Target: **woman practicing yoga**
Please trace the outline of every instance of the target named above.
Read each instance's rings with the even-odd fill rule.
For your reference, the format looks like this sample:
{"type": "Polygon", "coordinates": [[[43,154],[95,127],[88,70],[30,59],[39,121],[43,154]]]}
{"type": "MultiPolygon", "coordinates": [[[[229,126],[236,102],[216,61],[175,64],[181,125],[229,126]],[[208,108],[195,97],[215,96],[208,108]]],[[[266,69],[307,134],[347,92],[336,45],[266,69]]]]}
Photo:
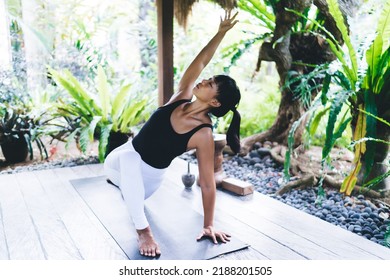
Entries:
{"type": "Polygon", "coordinates": [[[237,22],[236,17],[238,13],[231,17],[231,11],[225,11],[225,18],[221,20],[218,31],[215,35],[196,57],[185,72],[178,86],[178,90],[165,105],[157,109],[135,137],[130,141],[112,151],[105,160],[104,167],[107,176],[115,185],[119,186],[137,231],[140,254],[153,257],[161,253],[159,246],[155,241],[144,212],[144,200],[151,196],[160,186],[165,171],[175,157],[188,150],[196,149],[199,172],[199,184],[201,188],[204,214],[204,224],[198,239],[209,236],[215,244],[219,240],[224,243],[230,240],[230,235],[213,228],[216,187],[214,177],[214,144],[210,114],[220,118],[230,111],[233,111],[233,118],[227,133],[227,143],[236,154],[240,148],[239,132],[240,116],[236,109],[240,99],[240,92],[234,80],[227,76],[221,75],[214,76],[195,85],[195,81],[211,59],[227,31],[231,29],[237,22]],[[197,98],[192,101],[193,95],[197,98]]]}

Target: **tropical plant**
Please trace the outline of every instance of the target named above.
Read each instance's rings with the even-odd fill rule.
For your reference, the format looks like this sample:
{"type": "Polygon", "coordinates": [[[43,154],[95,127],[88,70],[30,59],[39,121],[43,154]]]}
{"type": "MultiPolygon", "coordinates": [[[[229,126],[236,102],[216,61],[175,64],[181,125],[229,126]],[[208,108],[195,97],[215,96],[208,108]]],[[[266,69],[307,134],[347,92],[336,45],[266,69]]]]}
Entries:
{"type": "MultiPolygon", "coordinates": [[[[368,179],[368,184],[372,186],[372,182],[378,183],[378,177],[382,180],[389,176],[389,172],[375,173],[374,178],[370,174],[374,165],[374,161],[381,163],[386,157],[388,152],[389,132],[389,127],[382,124],[388,124],[390,117],[390,48],[389,44],[390,32],[390,0],[386,1],[379,19],[374,40],[367,46],[361,43],[360,48],[355,48],[349,35],[348,30],[338,4],[338,0],[328,0],[329,10],[334,19],[346,45],[345,50],[334,38],[330,32],[314,21],[327,35],[327,41],[337,58],[338,66],[335,71],[328,68],[324,81],[320,98],[312,108],[318,109],[322,105],[325,110],[329,111],[326,132],[326,138],[322,153],[323,162],[329,161],[330,152],[347,127],[351,124],[353,132],[353,146],[355,155],[352,170],[342,183],[340,191],[349,195],[358,181],[361,185],[368,179]],[[345,113],[340,120],[339,116],[344,106],[348,109],[350,117],[345,113]],[[338,85],[337,91],[331,89],[330,84],[338,85]]],[[[325,114],[318,114],[314,123],[314,127],[325,114]]]]}
{"type": "Polygon", "coordinates": [[[224,68],[227,73],[231,66],[235,65],[236,62],[240,59],[242,55],[255,45],[271,37],[273,32],[275,28],[275,17],[274,12],[272,7],[277,4],[275,0],[272,1],[254,0],[247,1],[243,0],[238,0],[237,5],[240,10],[245,12],[249,14],[254,20],[249,23],[252,25],[259,26],[264,29],[264,33],[260,35],[256,35],[256,34],[250,31],[244,30],[245,37],[250,37],[241,40],[230,45],[222,50],[223,58],[227,58],[230,57],[230,64],[224,68]]]}
{"type": "MultiPolygon", "coordinates": [[[[231,56],[231,65],[246,51],[257,42],[261,42],[256,65],[255,73],[259,71],[263,61],[274,62],[278,73],[281,96],[278,111],[273,123],[267,130],[242,139],[241,144],[242,148],[241,153],[245,154],[251,150],[255,142],[270,141],[277,142],[283,145],[287,145],[289,132],[293,123],[304,115],[309,102],[303,104],[292,93],[297,83],[290,82],[290,87],[282,87],[287,83],[313,71],[317,65],[330,62],[336,59],[329,46],[323,37],[323,30],[309,19],[324,23],[339,43],[343,43],[338,31],[328,11],[328,5],[326,1],[311,1],[301,0],[297,1],[277,0],[259,0],[245,1],[238,1],[238,6],[253,16],[254,20],[251,20],[257,28],[252,34],[246,31],[248,40],[240,42],[235,46],[238,50],[228,49],[226,54],[231,56]],[[298,11],[299,15],[292,13],[298,11]]],[[[306,120],[303,120],[295,130],[294,139],[295,146],[302,144],[306,120]]],[[[344,7],[343,12],[353,15],[354,0],[343,1],[344,7]]],[[[320,86],[322,77],[313,72],[312,76],[320,86]]],[[[307,101],[313,98],[316,92],[306,92],[307,101]]]]}
{"type": "MultiPolygon", "coordinates": [[[[0,144],[2,145],[3,153],[9,155],[18,154],[22,151],[17,150],[13,151],[5,151],[9,147],[8,145],[12,143],[19,142],[25,143],[27,149],[26,150],[30,155],[30,160],[32,160],[34,155],[32,145],[33,142],[35,142],[40,152],[41,158],[47,158],[48,156],[45,146],[41,139],[42,134],[40,132],[42,126],[37,119],[30,117],[29,114],[18,108],[12,108],[8,105],[0,104],[0,144]]],[[[22,156],[14,162],[20,162],[26,159],[27,153],[25,156],[22,156]]]]}
{"type": "Polygon", "coordinates": [[[70,71],[65,70],[61,73],[53,69],[49,69],[53,79],[67,91],[71,97],[71,103],[61,100],[58,108],[60,115],[66,117],[70,122],[74,122],[80,124],[70,133],[69,138],[78,138],[81,150],[85,153],[89,142],[93,141],[96,134],[99,141],[99,160],[103,161],[105,156],[106,148],[110,132],[120,132],[126,134],[131,134],[133,127],[148,117],[143,113],[148,101],[146,96],[138,99],[130,94],[131,84],[122,85],[116,94],[110,94],[109,84],[103,68],[99,65],[98,69],[96,91],[97,92],[91,93],[84,89],[78,80],[74,77],[70,71]],[[79,122],[75,121],[79,119],[79,122]]]}
{"type": "MultiPolygon", "coordinates": [[[[35,142],[40,152],[41,158],[47,158],[47,152],[41,138],[44,134],[46,120],[45,111],[38,114],[35,112],[33,104],[34,100],[27,91],[25,81],[24,81],[26,74],[21,61],[20,52],[15,57],[14,66],[14,70],[0,70],[0,142],[3,146],[3,152],[8,143],[15,142],[24,142],[27,146],[26,152],[30,154],[30,159],[34,157],[32,145],[35,142]]],[[[16,153],[19,151],[7,151],[8,154],[16,153]]],[[[22,156],[20,161],[26,160],[26,155],[22,160],[22,156]]]]}

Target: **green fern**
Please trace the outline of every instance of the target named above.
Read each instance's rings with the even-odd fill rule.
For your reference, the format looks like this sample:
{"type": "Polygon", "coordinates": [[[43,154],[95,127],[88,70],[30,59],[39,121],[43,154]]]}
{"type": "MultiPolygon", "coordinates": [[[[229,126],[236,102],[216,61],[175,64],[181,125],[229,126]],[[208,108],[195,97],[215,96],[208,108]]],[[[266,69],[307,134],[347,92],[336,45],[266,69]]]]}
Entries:
{"type": "Polygon", "coordinates": [[[331,104],[329,114],[326,130],[325,143],[322,152],[322,158],[325,159],[329,154],[335,143],[335,140],[337,140],[336,136],[340,135],[341,137],[342,132],[338,131],[335,135],[334,130],[334,128],[337,121],[338,116],[341,111],[342,108],[349,97],[352,93],[353,92],[346,90],[348,91],[342,91],[337,93],[331,104]]]}
{"type": "Polygon", "coordinates": [[[350,63],[349,72],[352,88],[355,89],[355,85],[357,81],[358,69],[357,58],[355,49],[352,44],[349,35],[348,30],[345,24],[345,20],[341,12],[339,7],[338,0],[328,0],[327,3],[328,3],[329,11],[332,15],[335,21],[337,26],[341,33],[346,46],[348,50],[350,63]]]}
{"type": "Polygon", "coordinates": [[[264,2],[266,1],[254,0],[239,0],[237,4],[240,9],[249,13],[253,16],[258,19],[261,25],[268,28],[269,30],[273,31],[275,27],[275,15],[268,10],[268,5],[264,2]]]}
{"type": "Polygon", "coordinates": [[[78,137],[81,150],[85,153],[89,142],[93,141],[94,136],[98,135],[99,143],[99,160],[104,161],[105,151],[110,131],[129,134],[133,126],[145,119],[142,113],[145,109],[148,102],[146,98],[138,100],[132,97],[130,93],[131,85],[128,84],[121,87],[118,93],[112,99],[107,78],[102,66],[98,66],[98,70],[96,92],[93,94],[86,91],[72,74],[67,69],[60,73],[52,69],[49,70],[53,78],[56,82],[64,87],[72,98],[72,102],[62,104],[58,106],[60,112],[64,117],[81,118],[80,129],[74,130],[77,132],[69,134],[69,137],[78,137]]]}

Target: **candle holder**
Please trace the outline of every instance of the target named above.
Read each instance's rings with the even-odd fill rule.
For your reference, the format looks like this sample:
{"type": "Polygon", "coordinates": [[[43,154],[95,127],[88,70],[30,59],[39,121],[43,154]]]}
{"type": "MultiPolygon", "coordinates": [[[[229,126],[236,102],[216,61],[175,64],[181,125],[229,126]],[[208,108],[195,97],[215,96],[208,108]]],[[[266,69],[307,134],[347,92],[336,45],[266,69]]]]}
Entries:
{"type": "Polygon", "coordinates": [[[194,183],[195,181],[195,175],[190,173],[190,162],[188,162],[188,164],[187,173],[183,174],[182,177],[182,181],[186,189],[190,189],[194,183]]]}

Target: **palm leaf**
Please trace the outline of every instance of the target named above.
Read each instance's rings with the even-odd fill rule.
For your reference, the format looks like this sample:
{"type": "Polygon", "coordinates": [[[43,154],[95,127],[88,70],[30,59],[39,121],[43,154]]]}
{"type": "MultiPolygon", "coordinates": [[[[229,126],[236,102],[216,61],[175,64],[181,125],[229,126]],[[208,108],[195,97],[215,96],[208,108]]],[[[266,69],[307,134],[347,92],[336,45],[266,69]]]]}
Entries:
{"type": "Polygon", "coordinates": [[[369,75],[366,76],[365,84],[366,88],[375,88],[374,93],[379,93],[381,88],[377,89],[378,83],[374,81],[382,76],[380,72],[384,69],[383,65],[379,66],[382,62],[388,63],[388,58],[383,59],[381,60],[382,55],[389,45],[390,31],[390,0],[386,0],[388,1],[384,5],[383,10],[379,18],[377,27],[376,32],[377,35],[369,49],[368,49],[366,54],[366,58],[368,65],[369,75]]]}
{"type": "Polygon", "coordinates": [[[345,120],[341,121],[340,124],[336,130],[336,131],[333,136],[332,141],[333,145],[342,135],[344,131],[345,131],[347,127],[350,123],[352,119],[351,117],[350,117],[345,120]]]}
{"type": "MultiPolygon", "coordinates": [[[[351,172],[344,180],[340,189],[340,193],[346,193],[346,195],[350,195],[357,182],[357,177],[359,173],[362,166],[361,159],[366,151],[366,146],[365,142],[360,142],[355,145],[354,166],[353,170],[351,172]]],[[[357,122],[355,129],[354,135],[353,137],[354,141],[364,138],[366,134],[366,118],[364,113],[359,112],[357,122]]]]}
{"type": "Polygon", "coordinates": [[[68,150],[69,148],[69,146],[72,142],[69,140],[75,140],[77,136],[80,132],[81,128],[77,128],[67,137],[67,141],[65,145],[65,149],[68,150]]]}
{"type": "Polygon", "coordinates": [[[123,114],[120,120],[119,129],[120,131],[124,132],[128,131],[130,126],[136,123],[137,123],[137,116],[139,116],[140,112],[142,112],[147,102],[146,98],[143,100],[133,104],[128,104],[127,108],[123,114]]]}
{"type": "Polygon", "coordinates": [[[315,115],[314,119],[313,120],[310,125],[309,133],[312,138],[314,136],[316,132],[320,122],[322,118],[330,109],[330,107],[326,107],[328,108],[325,108],[315,115]]]}
{"type": "MultiPolygon", "coordinates": [[[[353,89],[356,87],[357,75],[358,68],[357,67],[357,59],[355,50],[354,50],[347,32],[345,32],[346,39],[344,38],[345,42],[347,39],[349,42],[349,56],[352,63],[351,67],[347,62],[345,58],[345,54],[341,46],[337,42],[332,33],[331,33],[326,29],[317,21],[309,18],[303,14],[294,10],[288,9],[286,7],[286,10],[302,17],[314,23],[315,26],[325,33],[327,37],[325,38],[328,43],[330,48],[337,58],[341,63],[344,70],[345,74],[348,78],[353,89]]],[[[340,23],[344,25],[344,29],[347,30],[343,21],[344,19],[341,12],[337,16],[340,23]],[[340,21],[340,14],[342,19],[340,21]]]]}
{"type": "Polygon", "coordinates": [[[103,162],[104,160],[106,150],[111,129],[112,129],[112,124],[109,124],[109,125],[101,127],[98,149],[99,152],[98,157],[100,162],[103,162]]]}
{"type": "Polygon", "coordinates": [[[378,35],[380,35],[386,40],[387,40],[385,47],[386,48],[387,48],[390,42],[390,0],[387,0],[384,5],[383,8],[381,15],[379,19],[377,29],[378,35]]]}
{"type": "Polygon", "coordinates": [[[374,118],[379,121],[385,124],[390,127],[390,123],[386,121],[386,120],[375,115],[367,111],[360,108],[358,108],[359,111],[364,113],[369,116],[374,118]]]}
{"type": "Polygon", "coordinates": [[[373,179],[366,183],[361,187],[370,189],[374,187],[379,183],[386,179],[386,178],[390,176],[390,170],[385,173],[373,179]]]}
{"type": "Polygon", "coordinates": [[[242,56],[244,54],[252,47],[255,43],[265,39],[265,38],[270,37],[270,33],[266,33],[259,36],[252,38],[243,40],[228,47],[223,50],[222,49],[223,58],[227,58],[225,57],[231,56],[230,62],[228,66],[224,67],[224,72],[228,72],[229,68],[233,66],[242,56]]]}
{"type": "Polygon", "coordinates": [[[111,111],[112,119],[117,119],[122,112],[127,100],[126,96],[131,88],[131,86],[133,85],[129,84],[122,87],[119,92],[114,99],[112,105],[111,111]]]}
{"type": "Polygon", "coordinates": [[[390,73],[390,46],[381,56],[375,68],[377,71],[377,76],[373,78],[373,85],[369,88],[373,88],[372,89],[375,94],[380,94],[385,83],[389,83],[390,73]]]}
{"type": "MultiPolygon", "coordinates": [[[[377,35],[373,43],[370,48],[367,52],[367,61],[370,66],[375,70],[375,66],[380,56],[383,52],[383,50],[387,48],[389,43],[390,33],[390,0],[388,0],[384,5],[382,12],[379,18],[377,27],[376,31],[377,35]],[[384,40],[387,41],[384,46],[384,40]]],[[[373,76],[376,76],[376,73],[374,71],[373,76]]]]}
{"type": "Polygon", "coordinates": [[[87,101],[91,99],[89,95],[82,87],[77,81],[77,80],[72,78],[73,76],[69,71],[65,71],[65,73],[61,74],[53,69],[49,69],[50,73],[53,78],[58,84],[62,85],[77,103],[81,106],[80,111],[84,114],[88,114],[93,115],[93,112],[87,102],[87,101]]]}
{"type": "Polygon", "coordinates": [[[357,176],[360,171],[362,165],[360,161],[355,165],[355,167],[351,173],[345,178],[341,186],[340,191],[341,193],[345,193],[349,196],[351,193],[353,189],[356,184],[357,180],[357,176]]]}
{"type": "Polygon", "coordinates": [[[345,25],[345,21],[339,7],[338,0],[328,0],[327,3],[328,3],[329,11],[333,17],[335,21],[337,26],[341,33],[344,41],[348,49],[350,62],[351,62],[351,72],[353,80],[355,83],[357,81],[357,77],[358,69],[356,52],[353,46],[350,38],[348,32],[347,26],[345,25]]]}
{"type": "Polygon", "coordinates": [[[102,115],[102,113],[101,109],[95,102],[93,97],[85,90],[84,89],[76,78],[72,74],[69,70],[65,69],[64,72],[66,78],[71,82],[74,89],[77,92],[79,97],[76,101],[81,102],[82,102],[82,104],[86,106],[92,115],[102,115]]]}
{"type": "Polygon", "coordinates": [[[323,85],[321,95],[321,99],[322,105],[326,106],[325,105],[327,102],[328,101],[327,94],[329,90],[332,76],[328,73],[327,72],[323,81],[323,85]]]}
{"type": "MultiPolygon", "coordinates": [[[[361,112],[359,112],[356,126],[355,131],[353,136],[353,140],[355,141],[359,139],[364,138],[366,134],[366,115],[361,112]]],[[[356,164],[357,160],[361,157],[359,156],[362,155],[366,152],[366,146],[364,142],[360,143],[355,146],[355,157],[354,161],[356,164]]]]}
{"type": "Polygon", "coordinates": [[[322,152],[322,158],[325,159],[329,154],[334,144],[334,128],[337,121],[337,118],[344,104],[350,95],[351,91],[342,91],[338,93],[334,99],[331,104],[326,130],[325,143],[322,152]]]}
{"type": "Polygon", "coordinates": [[[351,144],[351,146],[356,146],[354,145],[359,144],[363,142],[367,142],[374,141],[372,142],[382,143],[388,145],[390,145],[390,141],[387,141],[380,139],[369,137],[364,137],[356,141],[353,141],[351,144]]]}
{"type": "MultiPolygon", "coordinates": [[[[364,177],[367,178],[374,164],[374,160],[376,147],[376,142],[368,142],[366,146],[367,150],[364,157],[366,167],[364,171],[365,171],[364,177]]],[[[369,90],[365,90],[364,95],[365,111],[369,112],[371,116],[372,115],[377,115],[377,106],[375,100],[375,95],[369,90]]],[[[376,118],[366,115],[366,125],[367,129],[366,133],[366,137],[376,138],[377,132],[377,122],[376,118]]]]}
{"type": "Polygon", "coordinates": [[[89,136],[89,132],[90,130],[88,126],[86,127],[81,128],[80,133],[79,144],[80,142],[80,148],[83,153],[86,153],[88,145],[90,141],[89,136]]]}
{"type": "Polygon", "coordinates": [[[265,4],[258,0],[239,0],[237,4],[240,9],[245,11],[249,13],[260,21],[263,26],[268,28],[271,31],[273,31],[275,27],[275,15],[272,13],[268,12],[267,7],[265,4]]]}
{"type": "Polygon", "coordinates": [[[102,119],[102,117],[100,116],[94,116],[92,121],[90,123],[88,127],[89,139],[92,143],[94,139],[94,133],[96,129],[97,126],[102,119]]]}

